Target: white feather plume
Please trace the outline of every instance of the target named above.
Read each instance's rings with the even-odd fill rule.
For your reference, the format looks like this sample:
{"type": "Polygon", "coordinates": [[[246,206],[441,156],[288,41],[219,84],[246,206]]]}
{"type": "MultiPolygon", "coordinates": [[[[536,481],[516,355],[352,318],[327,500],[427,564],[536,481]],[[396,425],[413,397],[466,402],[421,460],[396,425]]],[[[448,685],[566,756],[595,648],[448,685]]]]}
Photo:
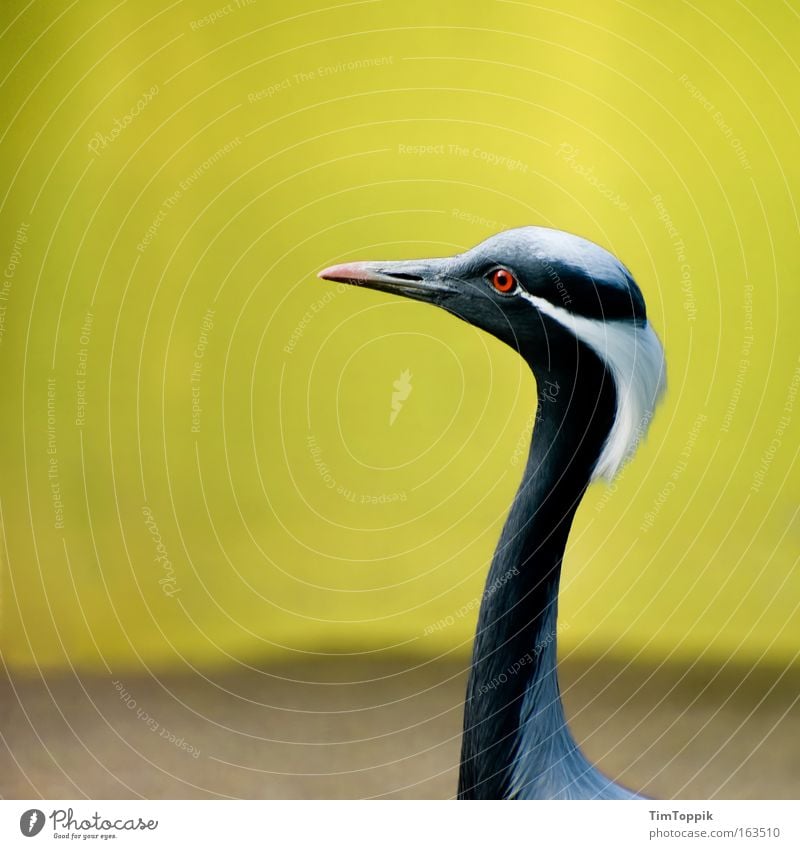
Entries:
{"type": "Polygon", "coordinates": [[[540,311],[560,323],[597,354],[605,364],[615,381],[617,400],[615,420],[595,466],[592,477],[612,480],[626,461],[630,458],[647,430],[656,406],[666,387],[666,369],[662,345],[649,323],[640,326],[628,320],[596,320],[577,315],[542,298],[521,291],[520,294],[540,311]]]}

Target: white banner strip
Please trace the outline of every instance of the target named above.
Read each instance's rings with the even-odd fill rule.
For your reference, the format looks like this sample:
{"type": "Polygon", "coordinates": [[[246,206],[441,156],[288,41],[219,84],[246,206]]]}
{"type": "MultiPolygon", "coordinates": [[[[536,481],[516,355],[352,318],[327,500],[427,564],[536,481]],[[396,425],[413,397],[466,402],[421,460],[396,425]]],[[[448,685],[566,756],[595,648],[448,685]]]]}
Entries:
{"type": "Polygon", "coordinates": [[[240,846],[390,849],[426,849],[430,847],[613,847],[617,849],[652,847],[773,847],[783,849],[800,847],[800,803],[792,801],[653,802],[485,802],[481,803],[418,801],[30,801],[0,801],[0,847],[33,846],[54,841],[109,843],[118,846],[176,847],[190,845],[236,847],[240,846]]]}

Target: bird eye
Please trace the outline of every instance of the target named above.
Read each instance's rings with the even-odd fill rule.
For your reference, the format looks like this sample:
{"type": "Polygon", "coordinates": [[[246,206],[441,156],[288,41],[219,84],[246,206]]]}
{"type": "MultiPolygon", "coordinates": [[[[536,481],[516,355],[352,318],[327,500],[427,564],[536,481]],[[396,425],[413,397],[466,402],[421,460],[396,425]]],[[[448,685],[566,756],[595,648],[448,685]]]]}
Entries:
{"type": "Polygon", "coordinates": [[[490,276],[490,280],[493,286],[498,292],[505,293],[511,292],[516,287],[516,280],[513,275],[508,269],[502,268],[498,268],[493,271],[490,276]]]}

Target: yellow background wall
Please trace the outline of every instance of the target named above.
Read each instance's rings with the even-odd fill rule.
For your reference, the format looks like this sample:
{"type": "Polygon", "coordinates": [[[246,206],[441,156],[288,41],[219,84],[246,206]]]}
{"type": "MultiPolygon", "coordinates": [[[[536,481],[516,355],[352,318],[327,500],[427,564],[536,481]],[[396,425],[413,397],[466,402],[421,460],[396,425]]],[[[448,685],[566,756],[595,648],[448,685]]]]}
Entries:
{"type": "Polygon", "coordinates": [[[800,376],[798,194],[799,10],[779,3],[527,2],[231,2],[25,4],[3,3],[0,60],[0,275],[0,500],[3,533],[0,649],[9,666],[172,666],[299,659],[320,652],[413,652],[426,657],[468,652],[484,574],[521,471],[534,400],[532,377],[500,343],[432,308],[317,281],[315,271],[335,261],[452,254],[507,226],[541,224],[578,232],[617,252],[638,278],[669,359],[669,392],[642,450],[613,487],[593,485],[579,514],[567,556],[562,606],[562,651],[661,660],[665,657],[793,661],[798,649],[800,376]],[[390,425],[392,385],[408,369],[412,391],[390,425]]]}

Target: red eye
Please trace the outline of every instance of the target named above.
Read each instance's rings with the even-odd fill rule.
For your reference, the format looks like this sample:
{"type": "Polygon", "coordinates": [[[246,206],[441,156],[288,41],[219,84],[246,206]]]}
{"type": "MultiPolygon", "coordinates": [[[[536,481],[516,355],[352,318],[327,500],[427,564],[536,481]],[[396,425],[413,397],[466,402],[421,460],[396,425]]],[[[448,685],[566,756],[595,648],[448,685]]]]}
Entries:
{"type": "Polygon", "coordinates": [[[509,293],[516,285],[516,281],[512,273],[508,270],[504,268],[499,268],[491,273],[491,280],[492,284],[496,290],[502,293],[509,293]]]}

